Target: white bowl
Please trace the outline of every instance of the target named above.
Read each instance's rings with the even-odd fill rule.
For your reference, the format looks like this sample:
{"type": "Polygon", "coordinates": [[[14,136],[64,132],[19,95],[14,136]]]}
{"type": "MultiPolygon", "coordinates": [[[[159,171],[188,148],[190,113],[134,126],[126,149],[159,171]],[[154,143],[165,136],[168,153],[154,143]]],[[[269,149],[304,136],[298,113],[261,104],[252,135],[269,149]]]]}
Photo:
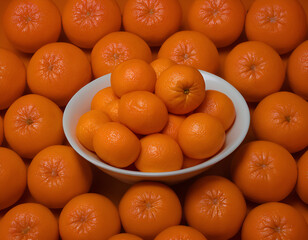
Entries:
{"type": "Polygon", "coordinates": [[[225,158],[235,150],[243,141],[247,133],[250,122],[250,116],[248,107],[246,102],[240,93],[230,84],[218,76],[200,70],[200,71],[204,78],[207,90],[211,89],[219,91],[227,95],[233,102],[236,112],[236,118],[233,125],[226,134],[226,140],[222,150],[217,154],[205,162],[193,167],[170,172],[152,173],[148,173],[117,168],[109,165],[101,161],[96,154],[88,150],[80,144],[76,136],[76,128],[79,118],[86,112],[90,110],[91,102],[92,99],[97,92],[106,87],[110,86],[110,73],[91,82],[78,91],[70,100],[65,109],[63,119],[63,128],[68,141],[78,154],[96,166],[104,172],[126,183],[133,183],[144,180],[159,181],[171,184],[185,180],[199,174],[225,158]]]}

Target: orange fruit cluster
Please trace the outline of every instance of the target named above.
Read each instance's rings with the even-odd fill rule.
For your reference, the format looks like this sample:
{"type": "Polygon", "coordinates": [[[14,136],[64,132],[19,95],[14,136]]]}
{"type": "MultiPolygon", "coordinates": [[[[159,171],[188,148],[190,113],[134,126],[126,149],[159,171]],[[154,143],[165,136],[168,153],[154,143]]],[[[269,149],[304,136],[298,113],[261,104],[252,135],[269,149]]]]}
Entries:
{"type": "Polygon", "coordinates": [[[182,240],[308,240],[308,45],[307,32],[308,1],[304,0],[0,0],[0,134],[0,240],[182,240]],[[224,93],[207,89],[199,69],[221,77],[231,84],[243,95],[250,109],[250,128],[244,141],[235,152],[196,178],[170,186],[157,182],[140,182],[131,186],[120,182],[97,169],[75,152],[65,137],[62,124],[63,112],[73,95],[84,86],[98,77],[111,73],[111,86],[98,91],[91,103],[91,109],[79,119],[76,134],[85,148],[97,154],[103,161],[117,168],[147,172],[173,171],[194,166],[207,160],[223,147],[226,131],[230,130],[236,117],[233,103],[224,93]]]}

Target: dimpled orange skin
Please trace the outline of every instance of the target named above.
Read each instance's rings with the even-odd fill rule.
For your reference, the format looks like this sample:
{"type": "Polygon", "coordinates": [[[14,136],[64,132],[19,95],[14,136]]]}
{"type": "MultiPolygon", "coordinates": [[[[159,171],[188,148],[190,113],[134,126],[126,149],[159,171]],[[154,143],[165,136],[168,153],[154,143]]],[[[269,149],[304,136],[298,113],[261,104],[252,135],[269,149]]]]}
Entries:
{"type": "Polygon", "coordinates": [[[195,228],[205,235],[209,239],[229,239],[235,235],[240,229],[246,214],[246,205],[244,197],[236,185],[226,178],[219,176],[206,176],[201,178],[200,178],[191,185],[186,195],[184,206],[185,217],[189,225],[195,228]]]}
{"type": "Polygon", "coordinates": [[[168,112],[166,107],[162,100],[158,97],[152,93],[145,91],[135,91],[126,94],[121,97],[119,108],[119,121],[129,128],[135,133],[144,135],[149,134],[160,132],[164,128],[167,123],[168,119],[168,112]]]}
{"type": "Polygon", "coordinates": [[[168,227],[180,224],[182,214],[182,210],[180,202],[177,196],[173,190],[164,184],[156,182],[142,182],[134,185],[128,189],[121,199],[119,205],[119,211],[122,224],[125,232],[134,234],[139,236],[145,240],[149,240],[152,239],[163,230],[168,227]]]}
{"type": "Polygon", "coordinates": [[[4,134],[3,119],[1,115],[0,118],[0,145],[1,147],[4,138],[4,134]]]}
{"type": "Polygon", "coordinates": [[[168,58],[172,60],[178,64],[183,64],[187,65],[212,73],[217,73],[219,66],[219,55],[216,47],[212,41],[207,37],[203,34],[195,31],[179,31],[169,37],[162,45],[159,50],[158,55],[159,58],[168,58]]]}
{"type": "Polygon", "coordinates": [[[162,73],[156,82],[155,89],[155,94],[163,100],[166,105],[169,112],[175,114],[186,114],[194,110],[201,104],[204,99],[205,93],[205,83],[203,77],[200,72],[196,69],[190,66],[182,65],[174,65],[169,68],[162,73]]]}
{"type": "Polygon", "coordinates": [[[158,79],[162,72],[169,68],[170,67],[176,64],[175,62],[168,58],[158,58],[156,59],[150,63],[154,70],[156,74],[157,78],[158,79]]]}
{"type": "Polygon", "coordinates": [[[255,135],[259,140],[265,140],[275,142],[286,148],[289,152],[293,153],[301,150],[308,146],[308,103],[302,98],[294,93],[281,91],[270,95],[263,99],[257,106],[252,115],[252,128],[255,135]]]}
{"type": "Polygon", "coordinates": [[[95,78],[97,78],[113,71],[114,67],[127,60],[136,58],[138,59],[142,59],[149,63],[152,61],[152,54],[150,48],[145,41],[138,36],[134,34],[127,32],[120,31],[118,32],[113,32],[105,36],[98,41],[93,48],[91,53],[91,57],[92,71],[95,78]]]}
{"type": "Polygon", "coordinates": [[[154,92],[155,85],[156,81],[156,74],[154,70],[150,64],[145,61],[141,59],[131,59],[121,63],[116,67],[111,74],[110,80],[111,86],[115,94],[119,97],[129,92],[136,91],[145,91],[154,92]]]}
{"type": "Polygon", "coordinates": [[[136,34],[142,38],[151,46],[160,46],[167,38],[178,30],[181,24],[182,10],[178,0],[128,0],[125,4],[123,12],[123,24],[125,31],[131,32],[136,34]]]}
{"type": "Polygon", "coordinates": [[[297,163],[298,172],[298,176],[296,188],[296,191],[301,200],[305,203],[308,204],[308,191],[307,187],[308,181],[308,149],[300,158],[297,163]]]}
{"type": "Polygon", "coordinates": [[[245,28],[246,34],[249,40],[261,41],[271,46],[280,54],[286,53],[292,50],[300,44],[305,39],[307,31],[306,15],[304,10],[298,0],[255,0],[252,4],[246,16],[245,28]]]}
{"type": "Polygon", "coordinates": [[[6,109],[18,98],[22,95],[25,89],[26,85],[26,69],[23,63],[18,56],[11,52],[5,49],[0,48],[0,97],[1,95],[0,104],[0,110],[6,109]]]}
{"type": "Polygon", "coordinates": [[[52,212],[46,207],[40,204],[34,203],[24,203],[14,207],[7,212],[1,220],[0,225],[0,240],[25,239],[30,239],[37,240],[41,239],[48,240],[58,240],[59,238],[58,224],[56,219],[52,212]]]}
{"type": "Polygon", "coordinates": [[[225,0],[221,1],[211,0],[195,0],[191,6],[188,11],[188,22],[190,29],[201,32],[208,36],[214,43],[218,48],[227,46],[233,43],[240,35],[243,29],[245,21],[245,14],[246,16],[245,8],[241,0],[225,0]]]}
{"type": "Polygon", "coordinates": [[[136,135],[130,130],[126,127],[120,123],[114,122],[107,122],[102,125],[94,135],[93,140],[93,146],[96,153],[102,160],[111,165],[117,167],[121,168],[126,167],[130,165],[135,162],[140,152],[141,147],[140,142],[136,135]]]}
{"type": "Polygon", "coordinates": [[[0,147],[0,164],[1,168],[0,175],[0,189],[1,193],[0,198],[0,210],[4,209],[14,204],[23,194],[26,187],[26,183],[27,179],[26,172],[27,172],[25,164],[21,158],[15,152],[8,148],[0,147]]]}
{"type": "Polygon", "coordinates": [[[169,118],[167,123],[163,130],[162,129],[161,133],[168,135],[173,138],[173,139],[177,141],[178,131],[180,126],[186,117],[181,115],[168,114],[169,118]]]}
{"type": "Polygon", "coordinates": [[[202,233],[195,229],[191,227],[182,225],[177,225],[179,226],[175,226],[169,227],[164,230],[156,236],[154,240],[165,240],[180,239],[203,240],[207,240],[207,239],[202,233]]]}
{"type": "Polygon", "coordinates": [[[46,147],[51,145],[62,144],[65,138],[62,125],[62,119],[63,113],[59,107],[52,101],[42,96],[34,94],[29,94],[21,97],[14,102],[7,111],[4,117],[4,129],[5,137],[10,147],[22,157],[28,158],[32,158],[40,151],[46,147]]]}
{"type": "Polygon", "coordinates": [[[284,148],[276,143],[265,141],[253,141],[241,146],[233,156],[232,167],[232,180],[240,189],[246,198],[254,202],[261,203],[273,201],[280,201],[287,197],[291,193],[295,186],[297,178],[297,173],[296,162],[290,153],[284,148]]]}
{"type": "Polygon", "coordinates": [[[97,92],[94,96],[91,102],[91,110],[100,110],[104,112],[106,111],[106,106],[113,101],[119,99],[115,94],[112,88],[110,87],[106,87],[97,92]]]}
{"type": "Polygon", "coordinates": [[[241,240],[264,240],[269,239],[277,239],[300,240],[304,240],[308,239],[308,226],[303,216],[293,207],[284,203],[276,202],[270,202],[258,206],[251,210],[248,214],[243,224],[241,234],[241,240]]]}
{"type": "Polygon", "coordinates": [[[93,48],[97,41],[110,32],[119,31],[121,26],[121,14],[119,6],[115,0],[67,0],[62,13],[63,28],[66,35],[71,42],[76,45],[82,48],[93,48]]]}
{"type": "Polygon", "coordinates": [[[113,202],[106,197],[102,195],[94,193],[87,193],[78,196],[72,199],[63,209],[60,215],[59,220],[59,225],[60,235],[63,240],[70,240],[74,239],[85,240],[98,240],[107,239],[112,236],[120,233],[121,225],[118,211],[116,207],[113,202]]]}
{"type": "Polygon", "coordinates": [[[171,137],[167,135],[158,133],[156,134],[152,134],[144,137],[140,140],[141,144],[141,151],[139,156],[135,163],[136,168],[140,171],[145,172],[160,172],[175,171],[181,169],[183,162],[183,155],[180,147],[176,141],[171,137]]]}
{"type": "Polygon", "coordinates": [[[115,235],[107,239],[110,240],[143,240],[143,239],[135,235],[127,233],[122,233],[115,235]]]}
{"type": "Polygon", "coordinates": [[[62,208],[74,197],[89,191],[92,183],[92,171],[88,162],[75,152],[72,147],[59,145],[55,145],[46,148],[38,153],[33,159],[28,167],[27,178],[28,187],[32,196],[40,203],[50,208],[62,208]]]}
{"type": "Polygon", "coordinates": [[[45,44],[57,41],[60,35],[61,29],[61,16],[59,11],[53,2],[50,0],[43,1],[39,0],[12,0],[8,6],[3,16],[3,27],[7,37],[13,45],[14,47],[23,52],[28,53],[33,53],[45,44]]]}
{"type": "Polygon", "coordinates": [[[182,169],[183,167],[183,169],[192,167],[202,163],[206,161],[206,159],[195,159],[184,156],[183,161],[182,169]]]}
{"type": "Polygon", "coordinates": [[[58,42],[54,43],[50,43],[37,50],[30,60],[27,70],[27,82],[31,91],[34,93],[39,94],[48,98],[56,103],[60,106],[65,106],[71,98],[80,88],[89,83],[92,77],[90,63],[85,53],[80,49],[72,44],[63,42],[58,42]]]}
{"type": "Polygon", "coordinates": [[[189,116],[184,120],[179,129],[178,136],[178,141],[180,146],[182,150],[185,155],[191,158],[200,159],[208,158],[216,154],[222,147],[225,141],[225,131],[223,126],[221,122],[217,119],[205,113],[194,113],[189,116]]]}

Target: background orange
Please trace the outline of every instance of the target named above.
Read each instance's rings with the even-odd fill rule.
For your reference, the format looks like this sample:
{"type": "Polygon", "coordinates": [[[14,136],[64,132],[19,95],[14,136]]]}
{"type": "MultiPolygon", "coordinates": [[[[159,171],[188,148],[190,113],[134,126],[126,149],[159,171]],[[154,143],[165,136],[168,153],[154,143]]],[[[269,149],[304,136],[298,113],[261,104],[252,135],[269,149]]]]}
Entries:
{"type": "MultiPolygon", "coordinates": [[[[120,199],[120,198],[128,188],[130,186],[121,182],[105,174],[102,174],[101,171],[93,167],[94,173],[94,177],[91,192],[95,192],[100,193],[111,199],[117,205],[120,199]],[[115,188],[118,191],[114,191],[115,188]]],[[[10,0],[0,0],[0,47],[10,50],[18,54],[27,66],[29,60],[32,55],[22,53],[15,49],[13,47],[9,42],[4,33],[2,25],[2,19],[3,13],[10,0]]],[[[214,174],[229,177],[229,163],[230,158],[228,158],[213,167],[205,173],[206,175],[210,174],[214,174]]],[[[187,14],[187,10],[192,1],[193,0],[179,0],[181,5],[183,9],[183,18],[182,22],[181,29],[187,29],[188,25],[186,19],[187,14]]],[[[220,65],[222,65],[227,54],[239,41],[245,40],[243,33],[240,39],[230,46],[225,48],[219,49],[220,57],[220,65]]],[[[174,187],[175,190],[181,198],[192,181],[190,180],[185,182],[175,186],[174,187]]],[[[61,13],[65,4],[66,0],[53,0],[58,7],[61,13]]],[[[27,191],[26,191],[25,195],[19,202],[23,201],[25,202],[34,201],[27,191]]],[[[306,12],[308,12],[308,0],[299,0],[303,6],[306,12]]],[[[247,10],[251,4],[254,0],[242,0],[247,10]]],[[[126,0],[117,0],[122,12],[124,7],[126,0]]],[[[64,35],[62,31],[59,41],[67,41],[67,39],[64,35]]],[[[153,57],[155,58],[158,48],[153,49],[153,57]]],[[[285,60],[289,57],[286,55],[282,57],[285,60]]],[[[86,51],[87,55],[89,56],[90,51],[86,51]]],[[[220,70],[219,75],[224,75],[220,70]]],[[[1,115],[4,113],[0,111],[1,115]]],[[[0,211],[0,217],[2,214],[0,211]]]]}

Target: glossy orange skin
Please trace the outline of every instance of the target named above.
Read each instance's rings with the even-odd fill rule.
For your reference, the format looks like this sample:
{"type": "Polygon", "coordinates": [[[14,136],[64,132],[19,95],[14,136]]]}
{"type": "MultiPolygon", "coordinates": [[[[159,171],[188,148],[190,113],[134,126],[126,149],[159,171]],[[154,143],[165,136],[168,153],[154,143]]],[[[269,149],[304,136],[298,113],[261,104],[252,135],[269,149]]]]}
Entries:
{"type": "Polygon", "coordinates": [[[167,123],[168,119],[168,112],[166,107],[162,100],[158,97],[152,93],[145,91],[135,91],[126,94],[121,97],[119,108],[119,121],[129,128],[135,133],[144,135],[149,134],[160,132],[164,128],[167,123]]]}
{"type": "Polygon", "coordinates": [[[2,145],[4,137],[4,130],[3,123],[3,119],[0,115],[0,147],[2,145]]]}
{"type": "Polygon", "coordinates": [[[40,203],[50,208],[62,208],[75,196],[88,192],[92,183],[92,171],[88,162],[75,152],[72,147],[60,145],[55,145],[46,148],[38,153],[33,159],[28,167],[27,180],[28,185],[31,195],[40,203]]]}
{"type": "Polygon", "coordinates": [[[52,212],[46,207],[40,204],[34,203],[24,203],[14,207],[7,212],[1,220],[0,225],[0,236],[1,240],[22,239],[29,239],[38,240],[42,239],[47,240],[59,240],[58,224],[56,219],[52,212]]]}
{"type": "Polygon", "coordinates": [[[211,0],[198,0],[193,2],[188,11],[188,22],[190,29],[201,32],[210,38],[218,48],[227,46],[231,44],[239,37],[242,32],[244,26],[246,13],[245,8],[241,0],[225,0],[221,1],[211,0]]]}
{"type": "Polygon", "coordinates": [[[257,0],[252,3],[246,17],[245,28],[246,34],[249,40],[253,40],[265,42],[276,50],[280,54],[286,53],[296,48],[305,39],[307,31],[306,14],[301,4],[296,0],[257,0]]]}
{"type": "Polygon", "coordinates": [[[112,88],[110,87],[106,87],[96,93],[91,102],[91,109],[94,110],[100,110],[104,112],[106,112],[106,108],[108,104],[115,100],[119,99],[115,94],[112,88]]]}
{"type": "Polygon", "coordinates": [[[162,72],[169,68],[170,67],[176,64],[175,62],[168,58],[158,58],[156,59],[150,63],[154,70],[156,74],[157,79],[158,79],[162,72]]]}
{"type": "Polygon", "coordinates": [[[123,168],[128,166],[135,162],[139,154],[141,149],[141,145],[139,140],[135,134],[125,126],[123,124],[115,122],[108,122],[101,125],[100,127],[94,135],[93,140],[93,146],[96,153],[103,161],[111,165],[116,167],[123,168]]]}
{"type": "Polygon", "coordinates": [[[153,134],[145,136],[140,140],[141,146],[141,151],[139,156],[135,163],[136,168],[140,171],[145,172],[162,172],[175,171],[181,169],[183,162],[183,156],[182,151],[180,147],[176,141],[171,137],[167,135],[158,133],[157,134],[153,134]]]}
{"type": "Polygon", "coordinates": [[[253,41],[246,41],[248,42],[241,43],[231,50],[226,59],[224,67],[224,78],[230,83],[243,95],[246,101],[251,102],[257,102],[274,92],[278,92],[282,86],[285,78],[285,68],[281,58],[273,48],[261,42],[253,41]]]}
{"type": "Polygon", "coordinates": [[[5,49],[0,48],[0,96],[1,94],[0,103],[0,110],[6,109],[18,98],[22,95],[25,89],[26,83],[26,69],[23,63],[18,56],[11,52],[5,49]]]}
{"type": "Polygon", "coordinates": [[[116,0],[89,0],[85,1],[81,0],[67,0],[62,13],[63,28],[66,35],[71,42],[76,45],[82,48],[93,48],[97,41],[106,35],[110,33],[115,31],[119,31],[121,26],[121,12],[116,0]]]}
{"type": "Polygon", "coordinates": [[[305,203],[308,204],[308,189],[307,191],[308,176],[307,171],[308,173],[308,149],[300,158],[297,163],[298,175],[297,183],[296,187],[296,191],[301,200],[305,203]]]}
{"type": "Polygon", "coordinates": [[[27,82],[31,91],[34,93],[44,96],[52,100],[60,106],[65,106],[71,98],[80,88],[89,83],[92,77],[90,63],[85,53],[77,47],[69,43],[59,42],[48,44],[39,49],[32,57],[27,68],[27,82]]]}
{"type": "Polygon", "coordinates": [[[120,99],[117,99],[113,101],[106,106],[106,110],[105,111],[109,117],[113,122],[117,122],[121,121],[119,119],[119,111],[120,99]]]}
{"type": "Polygon", "coordinates": [[[225,94],[215,90],[206,90],[205,93],[205,97],[203,101],[200,105],[194,112],[200,112],[207,113],[210,115],[215,117],[220,120],[223,125],[224,129],[227,130],[231,127],[235,119],[236,115],[235,108],[233,103],[231,99],[226,95],[225,94]]]}
{"type": "Polygon", "coordinates": [[[160,46],[167,38],[178,30],[180,26],[182,14],[182,10],[178,0],[127,0],[124,7],[123,14],[123,24],[125,31],[131,32],[136,34],[142,38],[151,46],[160,46]]]}
{"type": "Polygon", "coordinates": [[[125,232],[137,235],[146,240],[153,239],[159,233],[166,228],[172,226],[180,224],[182,214],[182,210],[180,202],[177,196],[172,189],[162,183],[154,182],[142,182],[136,184],[129,188],[120,200],[119,209],[120,216],[123,228],[124,228],[125,232]]]}
{"type": "Polygon", "coordinates": [[[111,119],[103,112],[99,110],[90,110],[82,115],[78,121],[76,129],[76,135],[81,144],[89,150],[94,151],[93,142],[93,137],[95,133],[99,129],[101,125],[107,122],[111,121],[111,119]]]}
{"type": "Polygon", "coordinates": [[[162,73],[156,82],[155,89],[155,94],[163,100],[166,105],[169,112],[175,114],[186,114],[194,110],[201,104],[204,99],[205,93],[205,83],[203,77],[200,72],[196,69],[190,66],[182,65],[175,65],[170,67],[162,73]]]}
{"type": "Polygon", "coordinates": [[[244,197],[236,185],[224,177],[211,175],[213,176],[209,176],[201,177],[190,186],[185,198],[184,209],[185,217],[189,225],[195,228],[205,235],[209,239],[228,239],[234,236],[240,229],[246,214],[246,205],[244,197]]]}
{"type": "Polygon", "coordinates": [[[183,167],[183,169],[192,167],[202,163],[207,160],[205,159],[195,159],[184,156],[183,161],[182,169],[183,167]]]}
{"type": "Polygon", "coordinates": [[[4,117],[4,129],[5,137],[10,147],[22,157],[28,158],[32,158],[40,151],[46,147],[53,145],[60,144],[65,140],[62,124],[62,118],[63,114],[60,108],[52,101],[42,96],[34,94],[29,94],[21,97],[12,104],[7,111],[4,117]]]}
{"type": "Polygon", "coordinates": [[[290,153],[284,148],[278,144],[266,141],[253,141],[241,146],[233,157],[232,166],[232,178],[234,182],[240,189],[246,198],[254,202],[261,203],[275,201],[280,201],[289,195],[295,186],[297,178],[297,173],[296,162],[290,153]]]}
{"type": "Polygon", "coordinates": [[[93,48],[91,54],[91,61],[93,74],[95,78],[97,78],[113,71],[114,67],[127,60],[136,58],[138,59],[142,59],[149,63],[152,61],[152,55],[151,50],[145,41],[138,36],[134,34],[127,32],[113,32],[105,36],[98,41],[93,48]]]}
{"type": "Polygon", "coordinates": [[[182,225],[177,225],[179,226],[175,226],[169,227],[164,230],[155,237],[154,240],[165,240],[180,239],[184,239],[203,240],[207,240],[207,239],[202,233],[195,229],[191,227],[182,225]]]}
{"type": "Polygon", "coordinates": [[[168,135],[173,138],[173,139],[177,141],[178,131],[180,126],[186,117],[181,115],[177,115],[171,114],[169,112],[168,117],[168,121],[166,125],[162,131],[160,132],[167,135],[168,135]]]}
{"type": "Polygon", "coordinates": [[[286,148],[289,152],[293,153],[301,150],[308,146],[308,103],[302,98],[293,93],[281,91],[270,95],[263,99],[257,106],[252,116],[252,128],[257,139],[275,142],[286,148]]]}
{"type": "Polygon", "coordinates": [[[26,174],[26,166],[22,159],[15,152],[8,148],[0,147],[0,164],[1,168],[0,179],[0,190],[2,194],[0,196],[0,210],[4,209],[14,204],[23,194],[26,187],[26,183],[27,179],[26,174]]]}
{"type": "Polygon", "coordinates": [[[207,71],[211,73],[217,73],[219,66],[219,57],[217,49],[213,42],[207,37],[203,34],[195,31],[179,31],[168,38],[162,45],[159,50],[158,54],[158,58],[168,58],[179,64],[183,64],[195,67],[195,68],[207,71]]]}
{"type": "Polygon", "coordinates": [[[304,41],[306,42],[301,43],[292,53],[289,58],[288,63],[287,70],[288,82],[293,92],[301,96],[305,99],[308,100],[308,80],[307,82],[308,74],[307,64],[308,52],[308,41],[304,41]]]}
{"type": "Polygon", "coordinates": [[[221,122],[216,118],[208,114],[204,113],[194,113],[189,116],[184,120],[179,129],[178,136],[178,141],[181,148],[184,154],[188,157],[198,159],[204,159],[212,156],[216,154],[222,147],[225,141],[225,131],[223,126],[221,122]]]}
{"type": "Polygon", "coordinates": [[[110,240],[141,240],[143,239],[135,235],[127,233],[122,233],[115,235],[107,239],[110,240]]]}
{"type": "Polygon", "coordinates": [[[7,37],[14,47],[23,52],[28,53],[33,53],[45,44],[57,41],[60,35],[61,29],[61,18],[60,13],[53,1],[49,0],[44,1],[38,0],[12,0],[3,14],[3,25],[5,33],[7,37]]]}
{"type": "Polygon", "coordinates": [[[120,233],[121,225],[118,211],[115,205],[106,197],[102,195],[94,193],[86,193],[78,196],[72,199],[63,209],[60,215],[59,220],[59,225],[60,235],[63,240],[69,240],[73,239],[86,240],[91,239],[96,240],[100,240],[107,239],[114,235],[120,233]]]}
{"type": "Polygon", "coordinates": [[[150,64],[143,60],[139,59],[131,59],[121,63],[116,67],[111,74],[110,80],[111,86],[115,94],[120,97],[129,92],[136,91],[145,91],[154,92],[156,80],[156,74],[154,70],[150,64]]]}
{"type": "Polygon", "coordinates": [[[304,240],[308,238],[308,226],[304,218],[296,209],[291,206],[284,203],[276,202],[270,202],[258,206],[251,210],[248,214],[243,224],[241,235],[241,240],[261,240],[270,239],[267,237],[271,236],[271,239],[279,239],[283,238],[291,240],[304,240]]]}

